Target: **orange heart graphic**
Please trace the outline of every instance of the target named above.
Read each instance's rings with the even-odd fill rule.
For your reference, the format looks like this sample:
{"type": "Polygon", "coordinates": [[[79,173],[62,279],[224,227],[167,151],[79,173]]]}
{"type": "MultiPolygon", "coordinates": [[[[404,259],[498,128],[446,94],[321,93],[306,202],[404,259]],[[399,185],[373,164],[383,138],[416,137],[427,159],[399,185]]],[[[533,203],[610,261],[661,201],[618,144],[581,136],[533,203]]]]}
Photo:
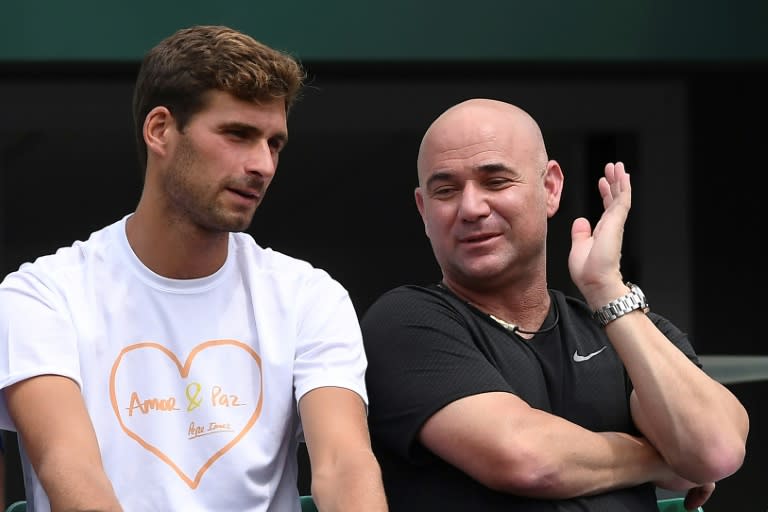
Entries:
{"type": "Polygon", "coordinates": [[[173,469],[184,482],[192,489],[197,488],[204,474],[217,460],[240,441],[252,427],[259,418],[263,403],[262,374],[261,357],[249,346],[237,340],[209,340],[194,347],[183,366],[174,353],[161,344],[153,342],[144,342],[131,345],[126,347],[121,351],[112,367],[110,375],[110,398],[115,415],[123,431],[147,450],[152,453],[173,469]],[[178,464],[166,453],[126,425],[121,414],[116,394],[116,377],[121,363],[126,355],[131,352],[142,349],[150,349],[157,350],[173,362],[177,369],[181,378],[186,379],[189,375],[192,363],[196,356],[207,349],[223,346],[231,346],[242,350],[255,361],[259,371],[259,395],[256,406],[242,429],[230,440],[207,459],[196,472],[194,478],[190,478],[178,464]]]}

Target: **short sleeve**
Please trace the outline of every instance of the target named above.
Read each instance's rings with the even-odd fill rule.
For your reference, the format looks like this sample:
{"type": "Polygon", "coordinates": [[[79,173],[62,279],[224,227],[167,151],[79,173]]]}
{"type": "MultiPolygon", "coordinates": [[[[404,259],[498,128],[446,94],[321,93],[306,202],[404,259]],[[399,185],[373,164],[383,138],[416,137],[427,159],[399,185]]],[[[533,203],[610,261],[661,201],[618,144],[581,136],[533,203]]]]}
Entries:
{"type": "MultiPolygon", "coordinates": [[[[54,374],[72,378],[80,387],[81,383],[76,337],[66,303],[54,289],[32,272],[21,270],[8,275],[0,286],[0,390],[20,381],[39,375],[54,374]]],[[[8,414],[4,394],[0,393],[0,429],[15,431],[15,427],[8,414]]]]}
{"type": "Polygon", "coordinates": [[[361,323],[369,365],[366,378],[371,404],[369,418],[371,433],[375,440],[401,456],[413,461],[424,454],[416,441],[421,427],[437,411],[455,400],[480,393],[499,391],[513,392],[510,386],[478,348],[472,338],[472,327],[464,316],[439,294],[421,287],[401,287],[386,293],[366,311],[361,323]]]}
{"type": "Polygon", "coordinates": [[[295,397],[298,402],[303,395],[315,388],[328,386],[346,388],[358,394],[367,406],[368,400],[364,379],[367,363],[358,318],[348,293],[344,287],[330,277],[325,271],[314,269],[296,298],[297,312],[297,344],[294,365],[294,377],[295,397]]]}

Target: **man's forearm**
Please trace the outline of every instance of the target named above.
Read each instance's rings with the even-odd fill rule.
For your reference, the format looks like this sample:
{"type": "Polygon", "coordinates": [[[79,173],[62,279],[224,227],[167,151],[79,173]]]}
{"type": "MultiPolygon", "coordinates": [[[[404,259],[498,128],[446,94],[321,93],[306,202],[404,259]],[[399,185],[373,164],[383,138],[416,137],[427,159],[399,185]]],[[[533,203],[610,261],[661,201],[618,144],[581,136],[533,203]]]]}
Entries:
{"type": "Polygon", "coordinates": [[[537,447],[525,451],[524,457],[529,459],[510,473],[499,490],[532,497],[551,499],[563,499],[595,494],[638,485],[674,476],[655,448],[645,438],[639,438],[623,433],[610,432],[592,433],[572,424],[560,429],[555,429],[538,440],[537,447]]]}
{"type": "Polygon", "coordinates": [[[42,464],[39,471],[38,476],[50,502],[52,512],[123,512],[110,482],[103,470],[92,466],[78,465],[69,463],[67,467],[42,464]]]}
{"type": "Polygon", "coordinates": [[[748,427],[748,419],[745,409],[729,391],[698,368],[654,326],[650,319],[638,312],[617,320],[606,327],[606,331],[624,364],[633,383],[634,391],[631,403],[633,417],[638,427],[662,454],[675,471],[687,479],[701,483],[716,481],[729,475],[738,469],[743,461],[748,427]]]}
{"type": "Polygon", "coordinates": [[[485,486],[501,492],[546,499],[564,499],[638,485],[671,476],[668,467],[656,449],[647,439],[616,432],[594,432],[564,418],[530,406],[515,395],[497,392],[474,395],[452,403],[440,410],[424,424],[418,438],[425,447],[450,464],[454,465],[485,486]]]}
{"type": "Polygon", "coordinates": [[[312,477],[312,494],[320,512],[352,512],[360,510],[384,512],[388,510],[384,493],[379,466],[372,452],[367,450],[360,449],[355,453],[346,453],[332,464],[325,468],[313,468],[312,477]]]}

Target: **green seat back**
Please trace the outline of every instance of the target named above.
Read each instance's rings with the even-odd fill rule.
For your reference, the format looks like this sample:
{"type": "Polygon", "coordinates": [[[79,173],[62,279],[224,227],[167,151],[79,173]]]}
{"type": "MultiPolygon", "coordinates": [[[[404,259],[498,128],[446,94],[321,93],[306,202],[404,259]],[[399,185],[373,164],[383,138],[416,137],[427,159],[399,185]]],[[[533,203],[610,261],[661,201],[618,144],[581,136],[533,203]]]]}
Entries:
{"type": "Polygon", "coordinates": [[[318,510],[314,503],[312,496],[308,495],[304,495],[300,497],[301,509],[302,512],[318,512],[318,510]]]}
{"type": "MultiPolygon", "coordinates": [[[[671,498],[661,499],[657,501],[659,512],[686,512],[686,509],[684,507],[684,497],[677,497],[671,498]]],[[[698,507],[700,508],[695,509],[696,512],[703,512],[703,507],[698,507]]]]}
{"type": "Polygon", "coordinates": [[[23,501],[17,501],[11,504],[7,507],[5,512],[26,512],[26,501],[21,500],[23,501]]]}

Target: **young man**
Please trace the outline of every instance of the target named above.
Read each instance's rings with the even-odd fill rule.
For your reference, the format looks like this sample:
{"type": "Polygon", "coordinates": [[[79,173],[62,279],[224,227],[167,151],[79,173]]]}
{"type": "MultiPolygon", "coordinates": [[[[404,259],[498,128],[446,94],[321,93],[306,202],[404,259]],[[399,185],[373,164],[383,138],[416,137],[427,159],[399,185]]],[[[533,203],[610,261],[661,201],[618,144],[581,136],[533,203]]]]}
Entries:
{"type": "Polygon", "coordinates": [[[608,164],[598,186],[605,209],[594,230],[584,217],[573,222],[569,271],[586,302],[548,288],[546,272],[547,222],[558,210],[564,176],[558,163],[548,159],[539,126],[527,113],[508,103],[476,98],[450,108],[427,129],[417,157],[419,185],[414,195],[442,275],[442,282],[426,286],[404,286],[384,294],[365,314],[362,325],[369,365],[367,379],[371,403],[369,422],[374,450],[380,461],[391,511],[656,511],[655,485],[686,492],[690,509],[707,501],[717,481],[735,472],[743,462],[749,418],[734,395],[702,371],[687,336],[662,317],[647,311],[647,301],[637,285],[624,282],[619,266],[624,225],[631,203],[630,178],[621,163],[608,164]]]}
{"type": "Polygon", "coordinates": [[[0,425],[19,433],[28,504],[32,511],[171,511],[299,511],[296,448],[303,434],[312,465],[312,492],[320,511],[386,510],[378,465],[371,451],[366,422],[365,356],[356,315],[346,290],[324,272],[304,262],[261,247],[245,233],[275,173],[280,153],[287,141],[286,113],[302,87],[303,71],[294,59],[225,26],[196,26],[176,32],[147,53],[139,70],[133,105],[139,151],[145,170],[144,188],[136,211],[80,241],[8,274],[0,287],[0,388],[4,389],[0,425]]]}

